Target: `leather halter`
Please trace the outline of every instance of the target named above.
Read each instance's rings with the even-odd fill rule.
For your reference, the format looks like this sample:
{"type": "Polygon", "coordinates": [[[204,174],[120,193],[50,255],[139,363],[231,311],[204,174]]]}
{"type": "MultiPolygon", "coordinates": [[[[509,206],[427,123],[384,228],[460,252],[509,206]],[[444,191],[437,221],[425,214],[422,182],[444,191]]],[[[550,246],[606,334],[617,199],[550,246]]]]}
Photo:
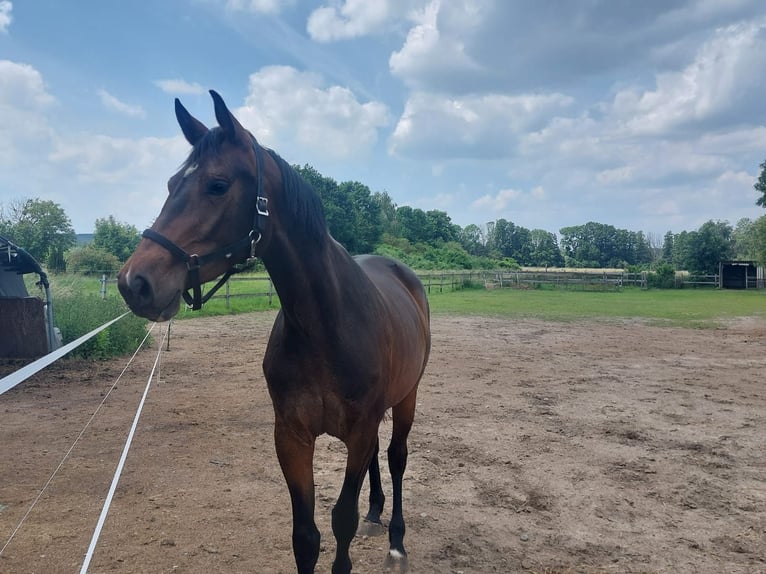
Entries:
{"type": "Polygon", "coordinates": [[[142,237],[149,239],[160,245],[170,252],[175,258],[186,264],[190,281],[192,294],[187,290],[182,292],[183,300],[194,310],[199,310],[226,282],[229,278],[240,270],[231,267],[226,271],[212,289],[202,296],[199,270],[202,266],[221,259],[231,259],[236,253],[249,245],[250,249],[249,261],[255,258],[256,247],[262,237],[264,219],[269,216],[268,205],[268,198],[263,195],[263,162],[262,149],[257,143],[255,138],[251,136],[256,159],[257,177],[257,197],[252,228],[248,235],[233,243],[201,256],[197,254],[190,254],[173,242],[158,232],[152,229],[143,230],[142,237]]]}

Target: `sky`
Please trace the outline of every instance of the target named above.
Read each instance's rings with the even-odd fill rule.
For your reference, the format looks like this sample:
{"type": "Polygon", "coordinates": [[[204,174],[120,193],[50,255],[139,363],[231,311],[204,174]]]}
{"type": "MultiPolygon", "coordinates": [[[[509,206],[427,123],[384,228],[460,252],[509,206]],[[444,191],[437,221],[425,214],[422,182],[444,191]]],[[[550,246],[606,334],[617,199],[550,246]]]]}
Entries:
{"type": "Polygon", "coordinates": [[[761,0],[375,0],[172,0],[127,2],[38,0],[0,0],[0,204],[31,197],[55,201],[65,209],[77,233],[91,233],[96,219],[111,215],[140,229],[150,226],[165,200],[166,182],[190,152],[172,112],[174,97],[207,126],[216,125],[208,89],[214,89],[258,140],[294,164],[308,164],[337,181],[358,180],[375,192],[387,191],[396,204],[446,211],[456,225],[482,224],[503,218],[530,229],[558,230],[594,221],[660,238],[668,231],[694,230],[708,220],[736,221],[765,215],[753,186],[766,155],[766,4],[761,0]]]}

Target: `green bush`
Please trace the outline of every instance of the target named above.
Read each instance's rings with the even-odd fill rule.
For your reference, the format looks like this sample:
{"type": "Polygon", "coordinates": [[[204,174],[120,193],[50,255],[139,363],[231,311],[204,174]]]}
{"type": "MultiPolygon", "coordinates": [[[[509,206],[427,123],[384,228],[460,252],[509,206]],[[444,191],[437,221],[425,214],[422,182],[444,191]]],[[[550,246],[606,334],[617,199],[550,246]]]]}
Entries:
{"type": "Polygon", "coordinates": [[[660,263],[655,270],[649,273],[647,279],[650,287],[665,289],[675,288],[675,270],[669,263],[660,263]]]}
{"type": "MultiPolygon", "coordinates": [[[[63,295],[54,300],[54,319],[57,326],[61,331],[63,342],[67,344],[125,312],[126,308],[121,299],[111,297],[103,301],[99,296],[78,293],[63,295]]],[[[134,352],[146,334],[146,320],[130,314],[115,323],[71,352],[68,356],[84,358],[104,359],[109,357],[130,354],[134,352]]]]}
{"type": "Polygon", "coordinates": [[[67,252],[65,256],[67,265],[67,270],[72,273],[78,273],[84,275],[104,274],[111,275],[117,272],[122,264],[116,256],[109,252],[92,244],[87,244],[83,246],[75,248],[67,252]]]}

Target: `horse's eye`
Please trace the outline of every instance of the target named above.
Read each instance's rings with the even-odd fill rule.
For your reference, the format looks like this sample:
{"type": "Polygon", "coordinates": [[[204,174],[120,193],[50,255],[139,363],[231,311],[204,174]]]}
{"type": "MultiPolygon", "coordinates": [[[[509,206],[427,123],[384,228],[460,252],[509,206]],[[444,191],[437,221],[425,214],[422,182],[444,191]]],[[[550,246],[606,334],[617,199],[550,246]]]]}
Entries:
{"type": "Polygon", "coordinates": [[[225,194],[228,190],[230,186],[229,182],[225,180],[220,179],[216,179],[211,181],[207,185],[207,193],[210,195],[219,196],[225,194]]]}

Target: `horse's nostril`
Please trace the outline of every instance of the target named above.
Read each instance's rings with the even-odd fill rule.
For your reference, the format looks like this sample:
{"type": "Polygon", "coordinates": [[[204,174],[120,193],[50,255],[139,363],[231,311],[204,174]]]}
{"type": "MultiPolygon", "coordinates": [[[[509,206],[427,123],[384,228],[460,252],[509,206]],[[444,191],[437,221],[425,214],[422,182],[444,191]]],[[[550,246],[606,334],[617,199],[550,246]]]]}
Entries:
{"type": "Polygon", "coordinates": [[[150,282],[142,275],[136,275],[131,282],[131,289],[133,292],[135,299],[142,304],[146,304],[152,301],[153,297],[153,292],[150,282]]]}
{"type": "Polygon", "coordinates": [[[123,297],[130,307],[134,309],[144,307],[150,304],[153,300],[153,290],[150,281],[144,276],[140,274],[132,275],[126,280],[122,276],[118,281],[118,287],[123,297]]]}

